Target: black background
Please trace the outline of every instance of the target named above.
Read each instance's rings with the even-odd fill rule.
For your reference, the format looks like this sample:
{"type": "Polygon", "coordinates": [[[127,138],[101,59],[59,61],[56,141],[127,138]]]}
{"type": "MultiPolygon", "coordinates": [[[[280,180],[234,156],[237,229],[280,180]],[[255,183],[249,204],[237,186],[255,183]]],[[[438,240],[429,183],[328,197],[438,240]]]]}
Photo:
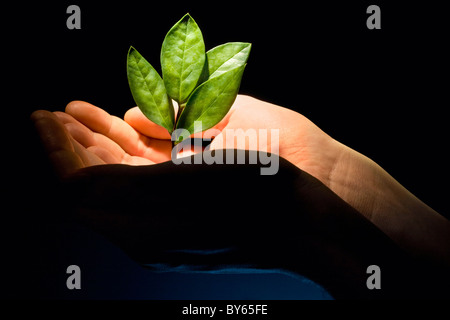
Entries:
{"type": "MultiPolygon", "coordinates": [[[[131,44],[159,71],[159,53],[164,36],[171,26],[188,11],[202,29],[207,49],[229,41],[251,42],[253,47],[241,86],[241,92],[300,112],[334,138],[373,159],[416,196],[440,213],[449,218],[446,181],[450,178],[447,167],[448,56],[448,34],[444,10],[436,2],[384,1],[320,1],[308,2],[286,1],[181,3],[148,1],[144,2],[60,2],[54,3],[40,2],[36,3],[18,2],[4,8],[2,26],[3,104],[2,108],[3,176],[3,213],[2,232],[5,257],[2,263],[7,280],[3,294],[14,297],[53,297],[58,290],[47,287],[57,283],[53,276],[64,282],[66,276],[60,267],[73,256],[83,256],[65,249],[63,220],[64,208],[52,209],[52,176],[29,119],[31,112],[38,109],[61,110],[72,100],[85,100],[119,117],[135,105],[129,90],[126,75],[126,54],[131,44]],[[81,30],[68,30],[66,26],[66,9],[72,3],[81,7],[81,30]],[[372,3],[381,7],[381,30],[368,30],[366,26],[366,9],[372,3]]],[[[82,239],[85,235],[71,231],[82,239]]]]}

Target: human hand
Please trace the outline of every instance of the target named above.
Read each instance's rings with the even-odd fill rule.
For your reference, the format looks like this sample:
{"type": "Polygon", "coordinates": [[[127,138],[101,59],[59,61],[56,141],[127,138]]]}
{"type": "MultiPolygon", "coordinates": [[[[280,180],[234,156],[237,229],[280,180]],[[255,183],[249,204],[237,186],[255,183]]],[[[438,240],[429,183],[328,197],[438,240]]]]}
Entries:
{"type": "MultiPolygon", "coordinates": [[[[233,149],[239,147],[234,139],[227,139],[227,129],[240,137],[236,140],[246,141],[245,149],[272,152],[276,151],[279,155],[320,180],[329,187],[333,186],[330,179],[331,172],[339,153],[343,146],[328,136],[310,121],[298,113],[248,96],[239,95],[228,115],[218,124],[213,128],[192,136],[208,139],[215,135],[208,149],[213,150],[228,148],[233,149]],[[250,129],[255,131],[257,140],[255,144],[257,148],[250,148],[252,144],[247,140],[241,138],[250,129]],[[270,130],[279,130],[279,137],[271,139],[260,135],[260,129],[267,130],[270,137],[270,130]]],[[[172,144],[169,133],[162,127],[155,124],[145,117],[137,107],[131,109],[124,115],[124,120],[110,115],[105,111],[86,102],[75,101],[68,104],[65,112],[55,112],[54,114],[65,127],[70,140],[79,156],[85,159],[84,164],[110,164],[117,163],[139,165],[144,165],[164,162],[171,159],[172,144]]],[[[193,154],[182,149],[179,157],[193,154]]],[[[47,113],[43,118],[49,118],[47,113]]],[[[39,117],[40,110],[35,116],[39,117]]],[[[340,190],[333,190],[338,194],[340,190]]]]}
{"type": "MultiPolygon", "coordinates": [[[[119,163],[130,164],[146,164],[159,163],[170,159],[171,142],[164,135],[168,132],[159,131],[160,136],[158,136],[158,129],[154,124],[152,129],[144,134],[118,118],[112,117],[102,110],[86,103],[78,102],[70,103],[66,111],[68,113],[58,113],[53,114],[45,111],[39,111],[33,114],[33,118],[39,131],[50,157],[58,170],[64,177],[80,177],[81,172],[84,178],[77,181],[85,181],[86,177],[90,177],[88,181],[92,182],[92,177],[98,174],[102,170],[120,173],[118,177],[116,174],[107,175],[115,177],[118,182],[126,180],[126,188],[119,188],[113,192],[107,192],[107,194],[112,195],[120,194],[124,190],[129,190],[125,194],[133,199],[136,190],[134,180],[127,180],[130,172],[117,169],[122,166],[105,166],[105,168],[97,167],[92,165],[103,164],[115,164],[119,163]]],[[[334,167],[342,166],[338,169],[332,167],[333,171],[346,173],[350,177],[359,175],[352,175],[342,169],[347,162],[347,169],[353,165],[360,166],[357,172],[366,174],[366,176],[373,174],[380,176],[384,172],[374,166],[372,162],[368,161],[368,165],[365,157],[342,145],[333,140],[305,118],[302,117],[297,119],[304,122],[305,129],[297,142],[303,141],[306,147],[312,141],[317,141],[309,147],[300,148],[300,151],[305,153],[314,151],[319,152],[325,150],[325,154],[328,154],[334,163],[334,167]],[[333,144],[336,148],[323,148],[328,143],[333,144]],[[335,154],[327,151],[341,150],[335,154]],[[312,135],[311,139],[307,139],[308,135],[312,135]],[[304,139],[300,139],[303,135],[304,139]]],[[[298,166],[302,166],[323,179],[326,175],[320,174],[327,171],[313,165],[309,166],[307,156],[302,163],[301,156],[299,163],[295,160],[298,155],[291,155],[285,150],[294,150],[296,147],[289,148],[289,144],[285,146],[280,138],[279,152],[298,166]]],[[[328,180],[328,186],[332,188],[335,193],[339,190],[336,186],[343,186],[342,190],[346,191],[352,197],[356,199],[366,196],[376,189],[376,185],[369,185],[367,189],[354,190],[338,179],[336,185],[330,184],[331,180],[328,180]]],[[[307,193],[303,196],[299,195],[299,199],[318,199],[313,206],[306,210],[312,213],[317,211],[316,209],[328,206],[327,196],[324,196],[322,187],[318,189],[315,188],[316,182],[311,184],[307,183],[305,184],[313,187],[312,190],[316,189],[321,191],[314,195],[307,193]]],[[[92,213],[91,208],[86,211],[91,213],[83,216],[91,222],[96,220],[96,225],[101,226],[105,224],[105,216],[109,222],[113,216],[106,213],[115,208],[120,208],[116,202],[100,201],[100,203],[107,204],[101,211],[100,217],[104,217],[101,219],[93,219],[96,215],[92,213]]],[[[285,120],[281,115],[278,123],[281,125],[289,118],[298,117],[296,113],[273,105],[267,104],[267,109],[261,108],[267,111],[269,115],[273,115],[277,120],[276,112],[279,115],[286,114],[285,120]]],[[[147,122],[146,118],[139,118],[139,113],[134,115],[138,117],[133,120],[133,109],[127,113],[125,118],[127,121],[143,131],[152,128],[152,124],[147,122]],[[146,125],[141,128],[134,120],[142,121],[146,125]]],[[[238,120],[248,119],[243,114],[232,121],[230,116],[242,114],[235,110],[222,122],[218,124],[217,128],[223,128],[227,127],[232,128],[231,124],[234,124],[234,129],[244,123],[238,120]]],[[[135,229],[129,228],[124,232],[118,223],[115,229],[110,226],[106,228],[108,234],[112,237],[120,235],[118,243],[127,243],[127,241],[123,241],[123,235],[131,233],[135,235],[135,229]]],[[[277,121],[266,123],[262,117],[258,125],[275,128],[277,121]]],[[[388,225],[395,225],[395,216],[387,211],[387,218],[393,217],[384,221],[388,225]]],[[[218,134],[211,145],[211,150],[216,150],[220,148],[218,142],[220,138],[218,134]]],[[[297,122],[293,121],[291,126],[287,125],[282,128],[284,133],[297,130],[293,125],[297,122]]],[[[85,199],[89,198],[91,205],[98,202],[97,194],[93,192],[96,196],[92,197],[80,197],[85,199]]],[[[338,213],[341,220],[345,223],[346,219],[346,214],[340,214],[340,210],[333,210],[338,213]]],[[[140,173],[145,181],[151,181],[152,174],[148,175],[140,173]]],[[[327,157],[320,155],[316,155],[315,159],[323,159],[323,163],[327,163],[327,157]]],[[[133,169],[127,166],[127,170],[148,170],[148,166],[133,169]]],[[[182,167],[172,166],[169,171],[177,172],[182,167]]],[[[255,99],[247,97],[251,100],[256,103],[255,106],[265,104],[255,99]]],[[[101,183],[102,187],[95,190],[107,190],[109,184],[105,185],[101,183]]],[[[104,175],[99,175],[102,177],[95,181],[109,181],[104,175]]],[[[130,246],[130,245],[124,247],[133,248],[143,248],[137,245],[130,246]]],[[[143,223],[133,224],[131,225],[148,226],[148,224],[143,223]]],[[[383,227],[377,224],[384,232],[391,236],[383,227]]],[[[196,190],[202,190],[204,187],[202,183],[196,190]]],[[[154,166],[153,169],[159,171],[161,166],[154,166]]],[[[238,100],[234,108],[238,108],[240,100],[238,100]]],[[[166,162],[164,166],[171,166],[171,162],[166,162]]],[[[125,200],[127,198],[121,197],[117,196],[117,199],[125,200]]],[[[259,267],[264,267],[264,263],[259,262],[259,267]]],[[[257,260],[259,259],[255,258],[254,263],[258,266],[257,260]]],[[[79,190],[86,189],[83,184],[79,190]]],[[[207,227],[199,222],[198,226],[207,227]]],[[[335,172],[333,177],[340,177],[335,172]]],[[[295,136],[295,132],[291,132],[291,136],[295,136]]],[[[117,219],[121,220],[121,215],[119,214],[117,219]]],[[[153,222],[160,220],[151,218],[153,222]]],[[[365,230],[365,226],[357,229],[365,230]]],[[[152,257],[160,257],[153,253],[152,257]]],[[[104,231],[106,227],[99,227],[104,231]]],[[[178,251],[175,257],[180,256],[178,251]]],[[[243,261],[238,258],[234,261],[243,261]]],[[[207,136],[208,130],[203,134],[207,136]]],[[[417,236],[412,231],[411,235],[417,236]]],[[[115,195],[110,199],[116,199],[115,195]]],[[[326,252],[326,246],[322,249],[326,252]]],[[[365,180],[372,182],[369,178],[365,180]]],[[[233,167],[226,167],[231,170],[233,167]]],[[[261,237],[254,237],[259,240],[261,237]]],[[[328,207],[333,208],[333,204],[328,207]]],[[[242,232],[242,234],[252,234],[242,232]]],[[[137,237],[137,239],[142,239],[142,237],[137,237]]],[[[407,244],[410,239],[406,239],[407,244]]],[[[150,250],[145,252],[151,252],[155,252],[150,250]]],[[[236,179],[241,178],[237,175],[236,179]]],[[[285,235],[281,238],[286,239],[285,235]]],[[[299,241],[293,241],[294,244],[299,241]]],[[[267,257],[271,257],[270,253],[267,257]]],[[[307,226],[308,224],[301,224],[307,226]]],[[[307,241],[304,243],[311,243],[307,241]]]]}
{"type": "MultiPolygon", "coordinates": [[[[450,222],[429,207],[413,195],[377,164],[370,159],[330,137],[309,120],[299,113],[247,96],[239,95],[228,116],[213,129],[205,131],[202,136],[209,138],[215,136],[210,146],[211,150],[238,147],[235,142],[245,138],[246,131],[250,129],[256,133],[256,146],[259,151],[275,152],[290,162],[318,179],[377,226],[403,248],[419,257],[450,265],[450,222]],[[278,130],[279,136],[269,142],[265,135],[259,135],[259,129],[278,130]],[[231,129],[236,137],[227,138],[226,129],[231,129]]],[[[137,107],[129,110],[125,115],[125,121],[138,131],[145,135],[169,139],[167,132],[165,136],[158,131],[158,136],[154,136],[155,125],[142,114],[137,107]]],[[[251,148],[248,141],[245,149],[251,148]]]]}
{"type": "Polygon", "coordinates": [[[118,164],[100,165],[105,162],[90,147],[84,148],[76,142],[56,115],[50,112],[40,111],[33,114],[33,119],[51,159],[63,176],[64,191],[60,196],[71,197],[61,201],[66,209],[69,201],[78,219],[114,242],[133,258],[143,264],[185,270],[189,268],[200,271],[215,271],[227,267],[283,270],[304,275],[322,285],[336,298],[390,296],[402,291],[397,282],[386,280],[398,274],[395,265],[404,266],[403,254],[391,241],[353,209],[316,179],[280,158],[280,171],[275,176],[260,176],[259,165],[176,165],[169,161],[157,165],[131,166],[118,164]],[[368,291],[366,285],[366,269],[374,261],[390,272],[383,277],[383,291],[368,291]]]}
{"type": "MultiPolygon", "coordinates": [[[[249,96],[239,95],[234,104],[224,119],[211,129],[191,136],[195,138],[213,139],[207,150],[230,149],[238,149],[255,150],[276,153],[298,167],[314,176],[327,185],[330,186],[330,173],[342,145],[332,139],[309,120],[297,112],[259,100],[249,96]],[[277,136],[271,136],[271,130],[277,130],[277,136]],[[249,134],[250,129],[254,135],[249,134]]],[[[171,138],[168,132],[145,117],[138,107],[134,107],[126,112],[124,119],[128,124],[144,136],[156,139],[170,140],[171,138]]],[[[202,150],[191,150],[194,154],[202,150]]],[[[169,159],[169,151],[165,150],[169,159]]],[[[191,155],[188,151],[183,155],[191,155]]],[[[68,112],[72,113],[71,107],[68,112]]]]}
{"type": "Polygon", "coordinates": [[[148,165],[170,159],[171,144],[166,141],[149,138],[140,134],[119,118],[110,115],[103,110],[84,102],[77,101],[68,105],[67,112],[51,112],[43,110],[35,111],[31,116],[43,144],[55,169],[62,178],[69,176],[81,168],[97,165],[110,164],[148,165]],[[71,116],[70,112],[74,113],[75,117],[71,116]]]}
{"type": "MultiPolygon", "coordinates": [[[[272,139],[266,148],[258,141],[258,149],[262,146],[263,151],[278,150],[279,155],[318,179],[372,222],[402,247],[415,255],[434,260],[443,261],[450,265],[449,248],[450,223],[414,196],[372,160],[333,139],[300,114],[287,109],[246,96],[239,95],[228,115],[215,127],[195,136],[209,138],[215,136],[209,149],[213,150],[236,147],[234,139],[226,139],[225,129],[243,129],[233,131],[242,135],[249,129],[253,129],[259,135],[258,129],[279,129],[279,139],[272,139]]],[[[103,163],[146,164],[159,163],[170,159],[172,146],[168,132],[163,128],[153,123],[144,116],[137,107],[131,109],[125,114],[124,121],[107,113],[101,109],[84,102],[71,102],[66,109],[66,113],[54,113],[65,126],[78,159],[77,166],[103,163]]]]}

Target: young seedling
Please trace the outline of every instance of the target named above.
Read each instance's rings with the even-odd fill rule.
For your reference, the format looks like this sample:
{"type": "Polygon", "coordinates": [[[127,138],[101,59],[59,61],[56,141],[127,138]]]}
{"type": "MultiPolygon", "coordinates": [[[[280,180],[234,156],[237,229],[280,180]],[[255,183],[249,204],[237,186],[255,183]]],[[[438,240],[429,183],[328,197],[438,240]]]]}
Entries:
{"type": "Polygon", "coordinates": [[[216,47],[205,53],[205,45],[201,31],[191,15],[187,14],[170,29],[163,42],[161,52],[161,60],[162,78],[149,62],[134,48],[130,47],[127,59],[127,76],[131,92],[136,103],[145,116],[155,123],[167,129],[170,134],[174,133],[172,139],[175,145],[187,137],[180,134],[178,129],[185,129],[191,134],[195,133],[199,126],[194,126],[194,121],[201,121],[203,131],[211,128],[223,119],[228,112],[235,100],[238,93],[242,77],[251,49],[251,43],[233,42],[224,44],[216,47]],[[172,100],[179,105],[176,117],[172,100]]]}

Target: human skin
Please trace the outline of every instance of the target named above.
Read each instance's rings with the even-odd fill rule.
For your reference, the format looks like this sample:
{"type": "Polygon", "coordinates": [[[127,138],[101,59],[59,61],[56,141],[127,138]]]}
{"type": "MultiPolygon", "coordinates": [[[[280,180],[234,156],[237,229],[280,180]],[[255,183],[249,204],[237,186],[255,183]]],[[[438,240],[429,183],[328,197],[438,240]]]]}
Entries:
{"type": "MultiPolygon", "coordinates": [[[[304,171],[316,178],[380,229],[399,246],[414,256],[423,259],[450,266],[450,222],[413,195],[377,164],[365,156],[335,140],[302,115],[289,109],[262,101],[249,96],[239,95],[227,116],[211,130],[207,130],[202,134],[206,139],[215,136],[210,146],[210,150],[234,147],[234,141],[226,141],[225,129],[279,129],[278,151],[280,156],[304,171]]],[[[75,101],[68,104],[65,111],[54,113],[70,135],[72,146],[66,145],[66,150],[53,155],[63,175],[85,166],[119,163],[137,165],[157,164],[170,160],[172,147],[169,132],[147,119],[137,107],[131,109],[124,115],[124,120],[110,115],[105,111],[86,102],[75,101]],[[70,148],[74,149],[79,159],[71,159],[72,165],[66,165],[70,148]]],[[[36,121],[47,121],[45,111],[37,111],[33,116],[36,121]]],[[[48,131],[48,137],[51,138],[52,131],[48,131]]]]}
{"type": "MultiPolygon", "coordinates": [[[[279,155],[318,179],[373,223],[404,249],[416,256],[450,265],[450,225],[449,221],[425,204],[406,189],[374,161],[330,137],[304,116],[291,110],[262,101],[249,96],[239,95],[228,116],[215,128],[222,132],[226,129],[279,129],[279,155]]],[[[153,129],[156,125],[146,118],[137,107],[128,111],[124,118],[127,123],[142,134],[160,138],[169,139],[168,133],[161,130],[153,136],[153,129]]],[[[225,134],[218,134],[211,144],[211,150],[234,146],[234,141],[225,141],[225,134]]],[[[73,107],[69,105],[68,112],[77,115],[73,107]]],[[[204,136],[209,136],[211,131],[206,131],[204,136]]]]}

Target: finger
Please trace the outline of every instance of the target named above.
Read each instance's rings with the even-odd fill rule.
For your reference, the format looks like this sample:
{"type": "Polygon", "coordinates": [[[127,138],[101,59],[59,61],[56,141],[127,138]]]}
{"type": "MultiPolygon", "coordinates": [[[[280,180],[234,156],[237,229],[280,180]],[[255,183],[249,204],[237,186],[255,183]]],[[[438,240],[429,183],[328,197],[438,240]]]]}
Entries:
{"type": "Polygon", "coordinates": [[[151,165],[156,163],[148,159],[142,157],[132,156],[125,154],[120,161],[108,150],[99,146],[92,146],[87,148],[88,151],[94,154],[103,161],[107,164],[118,164],[118,163],[130,165],[151,165]]]}
{"type": "Polygon", "coordinates": [[[125,122],[145,136],[151,137],[157,139],[170,140],[171,136],[167,130],[163,127],[154,123],[145,116],[138,107],[135,107],[130,109],[125,113],[124,118],[125,122]]]}
{"type": "Polygon", "coordinates": [[[34,112],[31,116],[33,122],[51,162],[57,173],[62,178],[63,178],[81,168],[85,166],[84,163],[75,151],[68,134],[64,126],[55,115],[50,112],[42,110],[39,110],[34,112]]]}
{"type": "Polygon", "coordinates": [[[116,143],[107,137],[101,134],[92,131],[87,127],[67,113],[59,112],[54,112],[65,125],[71,136],[83,146],[92,152],[96,154],[107,163],[111,164],[116,163],[121,163],[126,154],[124,150],[116,143]]]}
{"type": "Polygon", "coordinates": [[[97,158],[104,163],[110,164],[119,163],[133,165],[149,165],[156,163],[146,158],[128,155],[120,147],[108,138],[100,134],[93,132],[70,115],[63,112],[54,112],[55,115],[65,124],[72,136],[88,150],[90,154],[95,154],[97,158]],[[111,151],[116,148],[115,152],[111,151]]]}
{"type": "Polygon", "coordinates": [[[132,156],[124,152],[124,150],[112,140],[100,134],[93,132],[70,115],[63,112],[53,112],[66,126],[72,137],[93,154],[95,154],[106,163],[110,164],[119,163],[133,165],[145,165],[156,164],[152,161],[143,157],[136,156],[132,156]]]}
{"type": "Polygon", "coordinates": [[[66,112],[94,132],[102,134],[110,138],[121,146],[127,152],[134,154],[139,153],[137,143],[141,138],[138,132],[137,132],[124,121],[114,116],[112,116],[102,109],[85,102],[75,101],[68,104],[66,108],[66,112]]]}
{"type": "Polygon", "coordinates": [[[63,124],[72,123],[80,123],[70,115],[67,113],[59,111],[56,111],[52,113],[59,119],[60,123],[61,121],[63,124]]]}
{"type": "Polygon", "coordinates": [[[86,148],[93,147],[98,147],[108,151],[111,155],[116,161],[111,163],[121,163],[121,161],[125,155],[125,151],[116,143],[107,137],[101,134],[95,133],[90,130],[86,127],[80,124],[72,123],[67,123],[66,127],[68,131],[72,136],[76,140],[82,145],[86,148]]]}
{"type": "Polygon", "coordinates": [[[152,165],[156,163],[154,162],[149,159],[142,157],[137,156],[133,156],[126,154],[122,161],[123,164],[133,165],[137,166],[150,165],[152,165]]]}
{"type": "Polygon", "coordinates": [[[120,118],[110,115],[105,111],[86,102],[75,101],[68,104],[66,108],[66,112],[71,115],[77,120],[93,131],[101,134],[109,138],[116,143],[127,153],[132,156],[137,156],[146,158],[158,163],[159,162],[170,160],[171,143],[168,141],[163,141],[155,139],[151,139],[141,134],[120,118]]]}
{"type": "Polygon", "coordinates": [[[95,155],[107,164],[120,164],[122,161],[122,159],[119,159],[113,155],[110,151],[102,147],[98,146],[90,146],[86,149],[90,152],[95,155]]]}
{"type": "Polygon", "coordinates": [[[86,167],[91,166],[98,165],[102,165],[108,162],[102,160],[99,156],[92,152],[91,152],[79,143],[79,142],[72,138],[71,141],[75,151],[80,157],[86,167]]]}

